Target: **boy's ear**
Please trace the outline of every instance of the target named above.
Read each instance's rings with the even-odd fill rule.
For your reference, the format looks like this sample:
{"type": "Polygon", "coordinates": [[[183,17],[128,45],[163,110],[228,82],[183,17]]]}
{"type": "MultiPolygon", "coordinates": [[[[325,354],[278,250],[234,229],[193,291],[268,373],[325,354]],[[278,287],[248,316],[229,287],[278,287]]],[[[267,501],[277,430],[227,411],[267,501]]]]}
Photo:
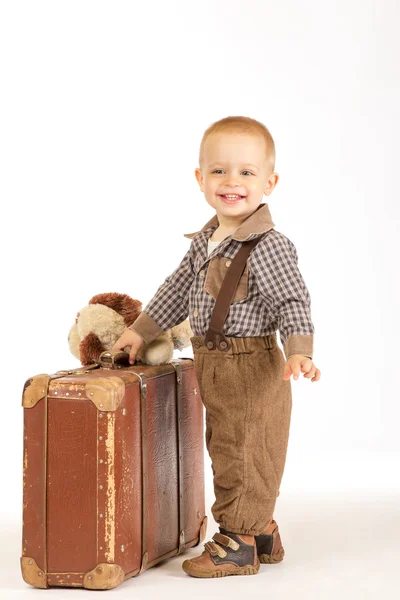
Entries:
{"type": "Polygon", "coordinates": [[[200,187],[201,191],[203,191],[204,193],[203,184],[203,177],[200,168],[196,168],[195,171],[195,175],[200,187]]]}
{"type": "Polygon", "coordinates": [[[265,195],[269,196],[272,192],[276,186],[278,182],[280,177],[279,177],[278,173],[274,172],[269,176],[268,180],[264,193],[265,195]]]}

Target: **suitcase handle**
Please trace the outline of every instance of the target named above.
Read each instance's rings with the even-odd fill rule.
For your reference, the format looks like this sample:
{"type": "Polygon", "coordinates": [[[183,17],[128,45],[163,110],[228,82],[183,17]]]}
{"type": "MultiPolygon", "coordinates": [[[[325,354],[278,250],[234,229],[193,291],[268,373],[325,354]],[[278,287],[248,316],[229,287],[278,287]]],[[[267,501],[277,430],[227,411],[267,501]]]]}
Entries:
{"type": "Polygon", "coordinates": [[[119,350],[108,350],[101,353],[99,359],[99,364],[100,368],[113,370],[114,369],[119,369],[125,366],[129,366],[129,353],[119,350]]]}

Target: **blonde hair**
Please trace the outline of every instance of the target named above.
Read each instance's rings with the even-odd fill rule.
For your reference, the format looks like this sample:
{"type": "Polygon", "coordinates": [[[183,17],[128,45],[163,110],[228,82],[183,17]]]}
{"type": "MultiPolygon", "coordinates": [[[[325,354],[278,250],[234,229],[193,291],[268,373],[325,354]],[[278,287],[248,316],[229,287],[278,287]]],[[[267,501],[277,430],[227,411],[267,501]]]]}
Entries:
{"type": "Polygon", "coordinates": [[[249,117],[239,116],[228,116],[213,123],[207,128],[203,135],[200,146],[199,157],[199,164],[201,169],[204,157],[204,147],[206,139],[213,133],[225,132],[232,133],[244,133],[256,135],[260,135],[265,140],[266,148],[266,157],[272,172],[275,168],[275,162],[276,158],[275,149],[275,144],[271,134],[264,124],[256,120],[249,117]]]}

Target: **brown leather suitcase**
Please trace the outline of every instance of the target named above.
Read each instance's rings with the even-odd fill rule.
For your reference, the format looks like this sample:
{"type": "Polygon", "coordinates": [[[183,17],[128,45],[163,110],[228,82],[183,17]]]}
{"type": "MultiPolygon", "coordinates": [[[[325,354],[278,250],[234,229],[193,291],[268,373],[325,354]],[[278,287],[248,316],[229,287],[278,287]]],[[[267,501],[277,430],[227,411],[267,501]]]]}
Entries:
{"type": "Polygon", "coordinates": [[[26,382],[23,394],[24,420],[22,576],[28,584],[41,588],[56,586],[109,590],[163,560],[201,543],[205,539],[207,520],[205,513],[203,407],[191,358],[181,358],[159,367],[138,363],[124,367],[116,364],[116,353],[106,352],[101,356],[99,365],[58,372],[54,375],[38,375],[26,382]]]}

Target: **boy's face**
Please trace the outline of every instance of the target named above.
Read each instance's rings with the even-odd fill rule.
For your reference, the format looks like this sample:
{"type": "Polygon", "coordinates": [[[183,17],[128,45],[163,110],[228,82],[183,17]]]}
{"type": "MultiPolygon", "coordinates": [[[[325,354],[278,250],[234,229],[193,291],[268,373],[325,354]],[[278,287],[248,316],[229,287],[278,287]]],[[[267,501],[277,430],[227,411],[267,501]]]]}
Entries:
{"type": "Polygon", "coordinates": [[[265,141],[261,136],[241,133],[213,133],[207,139],[204,145],[203,163],[202,167],[195,170],[195,175],[208,203],[216,210],[218,217],[226,217],[225,222],[234,223],[237,217],[238,224],[255,211],[262,201],[264,194],[270,195],[278,181],[279,177],[277,173],[271,172],[266,155],[265,141]]]}

